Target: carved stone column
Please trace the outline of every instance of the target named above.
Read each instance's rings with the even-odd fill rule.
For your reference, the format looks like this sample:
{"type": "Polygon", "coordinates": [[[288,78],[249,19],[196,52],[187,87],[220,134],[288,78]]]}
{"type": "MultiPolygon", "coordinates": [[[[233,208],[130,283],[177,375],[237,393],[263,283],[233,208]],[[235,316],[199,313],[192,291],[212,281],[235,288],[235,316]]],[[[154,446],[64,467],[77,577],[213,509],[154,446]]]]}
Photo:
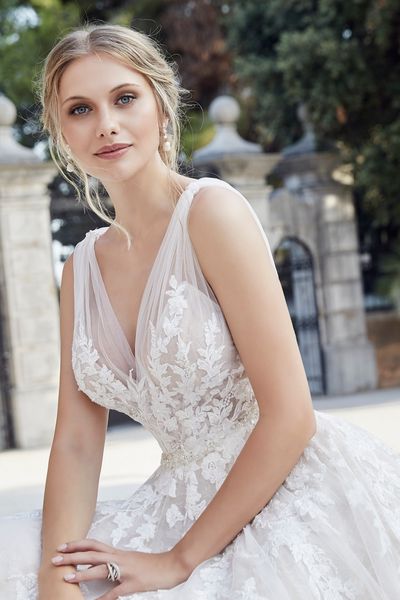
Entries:
{"type": "Polygon", "coordinates": [[[54,428],[59,372],[59,315],[57,291],[53,269],[49,207],[48,184],[56,172],[55,166],[42,162],[33,151],[18,144],[13,137],[12,128],[16,115],[15,106],[4,96],[0,96],[0,296],[3,338],[6,351],[5,368],[1,374],[3,386],[7,391],[3,408],[9,411],[11,418],[12,437],[16,447],[31,447],[49,442],[54,428]]]}
{"type": "Polygon", "coordinates": [[[278,232],[281,238],[292,237],[301,240],[312,251],[320,332],[325,368],[326,394],[348,394],[377,387],[377,371],[375,353],[367,335],[355,214],[351,190],[333,174],[339,173],[340,161],[336,152],[317,152],[312,126],[308,123],[305,108],[301,107],[298,115],[303,122],[305,134],[300,141],[284,150],[282,160],[275,169],[275,173],[281,177],[285,186],[272,195],[270,203],[271,226],[278,232]]]}

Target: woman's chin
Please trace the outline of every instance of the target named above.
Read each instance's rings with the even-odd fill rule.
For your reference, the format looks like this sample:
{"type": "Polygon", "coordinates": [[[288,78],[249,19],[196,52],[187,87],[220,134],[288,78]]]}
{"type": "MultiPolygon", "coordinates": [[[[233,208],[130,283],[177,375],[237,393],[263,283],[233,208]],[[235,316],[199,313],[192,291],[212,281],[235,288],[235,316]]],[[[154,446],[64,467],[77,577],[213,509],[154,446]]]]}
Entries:
{"type": "Polygon", "coordinates": [[[123,183],[130,180],[137,173],[137,169],[118,168],[117,164],[113,166],[110,165],[110,167],[102,169],[98,169],[94,170],[89,174],[99,180],[104,184],[111,183],[123,183]]]}

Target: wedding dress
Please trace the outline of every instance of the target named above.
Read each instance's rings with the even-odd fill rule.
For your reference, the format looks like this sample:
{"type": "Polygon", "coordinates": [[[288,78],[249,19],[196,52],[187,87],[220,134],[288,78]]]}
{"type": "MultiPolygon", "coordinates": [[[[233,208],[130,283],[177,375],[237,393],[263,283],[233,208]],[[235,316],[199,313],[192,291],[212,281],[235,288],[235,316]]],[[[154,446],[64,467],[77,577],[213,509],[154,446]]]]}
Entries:
{"type": "MultiPolygon", "coordinates": [[[[233,189],[248,206],[265,240],[266,250],[273,261],[269,244],[254,210],[239,192],[222,180],[203,178],[191,182],[178,200],[144,290],[139,311],[134,354],[112,309],[96,259],[95,242],[108,228],[91,229],[73,251],[75,316],[72,361],[77,384],[93,401],[105,407],[120,410],[143,424],[156,438],[163,452],[160,466],[131,496],[122,501],[99,502],[87,537],[98,539],[123,549],[155,552],[167,550],[180,540],[217,492],[259,416],[257,402],[219,305],[202,272],[188,234],[187,221],[192,199],[203,186],[214,185],[216,202],[219,188],[233,189]]],[[[317,429],[294,468],[268,503],[222,552],[199,565],[185,582],[169,590],[132,594],[123,599],[139,600],[400,600],[400,456],[366,431],[339,418],[315,410],[317,429]]],[[[39,565],[41,510],[0,519],[0,596],[2,600],[37,600],[36,572],[39,565]]],[[[113,584],[99,581],[80,585],[86,600],[94,600],[113,584]]]]}

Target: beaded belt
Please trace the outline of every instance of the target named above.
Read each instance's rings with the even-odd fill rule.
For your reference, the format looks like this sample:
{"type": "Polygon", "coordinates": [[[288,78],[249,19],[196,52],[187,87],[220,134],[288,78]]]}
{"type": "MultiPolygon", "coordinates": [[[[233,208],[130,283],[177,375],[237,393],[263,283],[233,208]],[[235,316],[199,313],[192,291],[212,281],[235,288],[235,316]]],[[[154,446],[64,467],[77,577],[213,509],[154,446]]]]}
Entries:
{"type": "Polygon", "coordinates": [[[184,466],[202,459],[209,453],[216,450],[218,445],[215,441],[212,445],[211,440],[203,443],[205,444],[197,450],[189,450],[182,446],[178,446],[171,451],[162,453],[161,458],[161,465],[170,468],[184,466]]]}

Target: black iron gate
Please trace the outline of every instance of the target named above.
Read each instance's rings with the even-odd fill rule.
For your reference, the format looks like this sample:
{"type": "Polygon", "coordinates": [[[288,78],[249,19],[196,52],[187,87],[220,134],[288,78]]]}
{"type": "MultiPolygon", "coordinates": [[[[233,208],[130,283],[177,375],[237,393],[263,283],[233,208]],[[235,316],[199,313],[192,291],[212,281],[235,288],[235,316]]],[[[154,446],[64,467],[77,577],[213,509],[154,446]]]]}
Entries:
{"type": "Polygon", "coordinates": [[[319,330],[312,257],[310,252],[304,244],[293,238],[288,237],[281,242],[274,254],[274,258],[296,335],[311,393],[316,394],[325,394],[325,380],[319,330]]]}

